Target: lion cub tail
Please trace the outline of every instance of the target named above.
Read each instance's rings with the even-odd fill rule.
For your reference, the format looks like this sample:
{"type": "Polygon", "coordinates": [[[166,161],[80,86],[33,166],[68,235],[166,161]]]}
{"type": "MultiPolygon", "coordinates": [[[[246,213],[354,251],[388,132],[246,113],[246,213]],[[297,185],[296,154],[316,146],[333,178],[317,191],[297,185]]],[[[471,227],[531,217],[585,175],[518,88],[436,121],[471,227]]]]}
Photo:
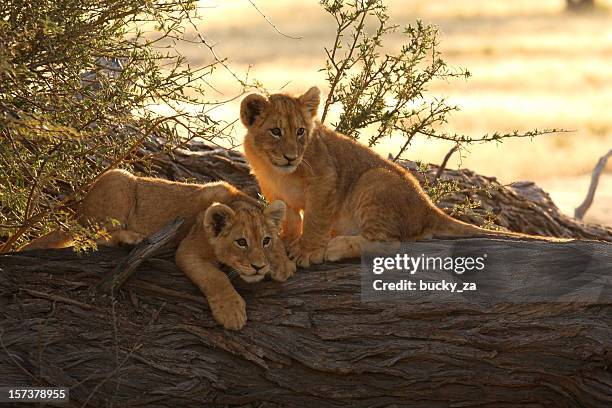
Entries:
{"type": "Polygon", "coordinates": [[[460,237],[484,237],[507,238],[511,238],[527,240],[536,240],[554,242],[566,242],[572,240],[568,239],[532,235],[507,231],[497,231],[489,230],[461,221],[455,219],[440,211],[436,218],[432,232],[433,237],[439,238],[460,237]]]}

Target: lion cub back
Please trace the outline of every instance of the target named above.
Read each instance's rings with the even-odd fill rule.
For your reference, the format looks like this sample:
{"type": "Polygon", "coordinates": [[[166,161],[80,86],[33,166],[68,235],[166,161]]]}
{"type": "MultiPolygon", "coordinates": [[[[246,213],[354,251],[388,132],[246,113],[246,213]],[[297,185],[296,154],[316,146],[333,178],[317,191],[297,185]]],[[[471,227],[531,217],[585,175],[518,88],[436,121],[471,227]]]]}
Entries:
{"type": "Polygon", "coordinates": [[[225,182],[217,182],[205,184],[194,184],[177,182],[160,179],[135,176],[124,170],[115,169],[104,174],[94,185],[79,207],[78,212],[80,221],[92,220],[99,222],[107,221],[111,219],[120,222],[118,227],[140,233],[144,235],[149,235],[157,231],[177,217],[184,217],[185,221],[178,236],[184,236],[195,222],[198,214],[216,201],[223,202],[240,193],[236,188],[225,182]]]}

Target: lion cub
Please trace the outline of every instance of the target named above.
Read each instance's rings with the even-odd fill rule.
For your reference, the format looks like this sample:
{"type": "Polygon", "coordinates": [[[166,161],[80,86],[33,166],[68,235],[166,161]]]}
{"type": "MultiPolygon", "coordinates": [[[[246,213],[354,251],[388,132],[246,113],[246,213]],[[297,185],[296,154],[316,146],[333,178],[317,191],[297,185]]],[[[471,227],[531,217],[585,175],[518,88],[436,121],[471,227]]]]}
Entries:
{"type": "Polygon", "coordinates": [[[282,234],[290,246],[289,251],[300,266],[361,256],[363,244],[373,241],[392,242],[411,241],[439,236],[526,236],[521,234],[493,232],[453,219],[435,206],[409,171],[383,158],[367,147],[325,126],[315,119],[320,99],[320,90],[314,86],[298,98],[283,94],[273,94],[268,97],[258,94],[247,95],[242,101],[240,117],[247,130],[244,143],[244,151],[265,196],[270,200],[283,199],[288,206],[282,234]],[[300,214],[303,210],[303,222],[300,214]]]}
{"type": "MultiPolygon", "coordinates": [[[[135,245],[180,215],[185,218],[177,239],[179,244],[175,257],[176,263],[189,278],[199,287],[207,299],[215,320],[228,329],[241,329],[247,320],[244,300],[235,290],[226,274],[218,268],[221,263],[234,269],[245,282],[261,281],[268,272],[274,280],[284,281],[294,274],[296,264],[287,257],[284,246],[278,235],[286,210],[285,204],[281,201],[274,201],[266,209],[256,200],[244,194],[228,183],[188,184],[152,178],[137,177],[123,170],[111,170],[103,175],[93,186],[77,210],[79,223],[104,222],[111,237],[99,244],[113,246],[124,244],[135,245]]],[[[32,242],[24,249],[64,247],[70,245],[70,236],[60,232],[53,232],[32,242]]]]}

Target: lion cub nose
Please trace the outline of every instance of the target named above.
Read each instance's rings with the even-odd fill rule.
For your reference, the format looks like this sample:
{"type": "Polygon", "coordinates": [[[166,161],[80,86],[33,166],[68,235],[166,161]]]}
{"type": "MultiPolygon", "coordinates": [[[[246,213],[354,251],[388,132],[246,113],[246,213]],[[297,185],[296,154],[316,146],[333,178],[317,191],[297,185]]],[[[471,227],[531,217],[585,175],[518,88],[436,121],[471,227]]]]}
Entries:
{"type": "Polygon", "coordinates": [[[260,272],[258,271],[265,267],[265,264],[260,265],[252,264],[251,263],[251,267],[255,269],[257,273],[258,272],[260,272]]]}
{"type": "Polygon", "coordinates": [[[293,155],[289,156],[290,155],[283,154],[284,158],[290,162],[292,162],[297,159],[297,155],[293,155]]]}

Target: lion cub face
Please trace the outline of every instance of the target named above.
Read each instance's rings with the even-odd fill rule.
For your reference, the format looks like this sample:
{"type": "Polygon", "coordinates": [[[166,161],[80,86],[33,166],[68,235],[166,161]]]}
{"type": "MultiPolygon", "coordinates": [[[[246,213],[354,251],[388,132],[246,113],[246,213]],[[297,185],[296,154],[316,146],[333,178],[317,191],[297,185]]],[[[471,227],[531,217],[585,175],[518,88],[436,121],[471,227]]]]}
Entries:
{"type": "Polygon", "coordinates": [[[204,218],[204,226],[217,258],[221,262],[237,271],[242,279],[247,282],[256,282],[261,280],[270,270],[269,260],[274,241],[278,239],[278,232],[285,215],[286,207],[284,202],[278,200],[273,202],[264,210],[247,203],[239,203],[234,210],[226,205],[218,203],[213,204],[206,210],[204,218]]]}
{"type": "Polygon", "coordinates": [[[241,121],[248,130],[248,137],[253,138],[254,146],[258,151],[258,156],[268,161],[272,168],[281,173],[292,173],[302,161],[304,152],[311,136],[311,132],[314,126],[314,120],[320,100],[320,92],[318,88],[312,87],[303,95],[296,98],[282,94],[273,94],[268,98],[259,94],[251,94],[244,98],[241,104],[241,121]]]}

